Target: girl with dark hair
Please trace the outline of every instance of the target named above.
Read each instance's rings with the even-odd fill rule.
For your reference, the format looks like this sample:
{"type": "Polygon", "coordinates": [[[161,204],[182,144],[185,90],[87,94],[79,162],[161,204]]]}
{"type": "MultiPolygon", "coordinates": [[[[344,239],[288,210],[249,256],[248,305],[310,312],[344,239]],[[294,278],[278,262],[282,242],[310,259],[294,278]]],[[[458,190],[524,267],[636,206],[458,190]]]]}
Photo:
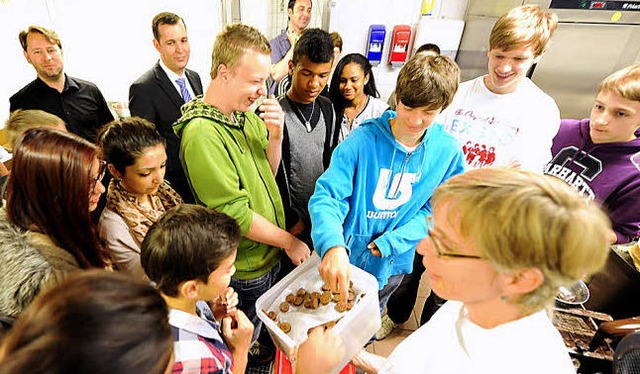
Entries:
{"type": "Polygon", "coordinates": [[[0,209],[0,314],[16,318],[33,300],[38,293],[59,283],[74,270],[92,268],[104,268],[107,264],[107,258],[98,241],[95,227],[90,217],[90,211],[95,210],[100,196],[106,190],[101,182],[106,165],[97,158],[95,146],[75,135],[48,128],[36,128],[25,131],[18,139],[15,146],[12,172],[6,185],[6,208],[0,209]]]}
{"type": "Polygon", "coordinates": [[[107,195],[107,203],[99,222],[99,234],[117,268],[140,279],[147,279],[140,263],[140,246],[149,228],[169,209],[183,202],[181,198],[164,179],[167,159],[164,139],[157,131],[152,123],[138,116],[116,120],[103,127],[98,136],[98,144],[107,163],[109,171],[114,176],[109,185],[107,195]]]}
{"type": "Polygon", "coordinates": [[[329,88],[329,96],[336,108],[341,125],[341,140],[364,121],[371,118],[377,118],[390,107],[385,102],[379,99],[379,94],[376,87],[371,64],[365,56],[357,53],[347,55],[340,60],[333,74],[329,88]]]}
{"type": "Polygon", "coordinates": [[[109,373],[132,374],[137,373],[162,374],[172,367],[173,337],[168,321],[168,309],[161,295],[147,283],[140,282],[120,274],[94,270],[80,273],[69,278],[62,284],[38,297],[17,321],[0,348],[0,372],[4,374],[24,373],[41,374],[50,373],[105,374],[109,373]]]}

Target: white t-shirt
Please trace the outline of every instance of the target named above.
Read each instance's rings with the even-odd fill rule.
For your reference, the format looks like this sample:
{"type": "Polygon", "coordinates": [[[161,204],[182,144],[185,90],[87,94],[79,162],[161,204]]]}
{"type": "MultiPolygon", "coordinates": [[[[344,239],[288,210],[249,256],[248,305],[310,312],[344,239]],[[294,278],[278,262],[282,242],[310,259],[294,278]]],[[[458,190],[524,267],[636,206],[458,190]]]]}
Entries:
{"type": "Polygon", "coordinates": [[[348,134],[356,128],[363,122],[368,119],[380,117],[386,110],[390,108],[388,104],[381,100],[372,96],[368,96],[368,101],[365,107],[357,114],[352,123],[350,128],[346,114],[343,118],[341,125],[340,137],[340,141],[344,139],[348,134]]]}
{"type": "Polygon", "coordinates": [[[527,78],[523,79],[516,91],[508,94],[495,94],[486,87],[482,76],[461,84],[450,106],[437,117],[436,122],[443,124],[444,128],[458,140],[462,146],[468,168],[497,167],[508,167],[519,164],[521,169],[542,173],[545,166],[551,158],[551,147],[553,138],[557,134],[560,123],[559,110],[554,100],[527,78]]]}
{"type": "Polygon", "coordinates": [[[489,329],[482,328],[469,320],[466,315],[466,310],[461,302],[447,301],[433,316],[428,323],[417,330],[398,345],[385,362],[379,373],[430,373],[499,374],[503,373],[560,374],[576,372],[561,336],[552,324],[544,310],[514,321],[489,329]]]}

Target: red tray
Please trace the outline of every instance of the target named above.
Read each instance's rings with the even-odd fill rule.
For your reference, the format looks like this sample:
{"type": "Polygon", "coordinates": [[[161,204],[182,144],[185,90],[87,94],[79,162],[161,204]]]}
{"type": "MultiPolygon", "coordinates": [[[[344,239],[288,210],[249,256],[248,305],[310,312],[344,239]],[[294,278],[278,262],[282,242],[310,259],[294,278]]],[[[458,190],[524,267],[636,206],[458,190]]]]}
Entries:
{"type": "MultiPolygon", "coordinates": [[[[289,360],[286,355],[282,353],[279,349],[276,348],[276,353],[273,371],[274,374],[292,374],[292,369],[289,360]]],[[[349,363],[340,372],[340,374],[356,374],[356,370],[354,366],[349,363]]]]}

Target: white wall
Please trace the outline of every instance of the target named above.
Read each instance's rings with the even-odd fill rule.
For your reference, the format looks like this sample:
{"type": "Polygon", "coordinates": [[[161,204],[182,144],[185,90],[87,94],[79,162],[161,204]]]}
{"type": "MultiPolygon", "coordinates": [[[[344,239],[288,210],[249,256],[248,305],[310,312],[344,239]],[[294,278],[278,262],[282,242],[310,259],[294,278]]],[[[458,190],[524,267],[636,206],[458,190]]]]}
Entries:
{"type": "MultiPolygon", "coordinates": [[[[288,21],[287,10],[288,0],[226,0],[229,1],[240,1],[241,15],[242,22],[257,28],[270,40],[282,32],[287,26],[288,21]]],[[[312,16],[308,27],[323,27],[322,23],[323,15],[326,10],[327,4],[327,0],[312,0],[312,16]]]]}
{"type": "Polygon", "coordinates": [[[25,60],[17,36],[21,30],[34,23],[54,29],[62,40],[66,72],[70,75],[89,80],[97,84],[108,101],[127,101],[129,85],[156,62],[158,55],[152,44],[151,22],[154,15],[163,11],[171,11],[183,17],[186,21],[191,47],[189,67],[199,73],[205,86],[208,85],[212,46],[215,36],[222,28],[220,0],[112,0],[108,1],[88,0],[1,0],[0,13],[4,16],[0,28],[0,44],[3,48],[3,65],[4,81],[0,88],[0,128],[9,114],[9,97],[36,77],[35,70],[25,60]]]}
{"type": "MultiPolygon", "coordinates": [[[[366,56],[366,48],[369,26],[373,24],[382,24],[386,26],[386,35],[382,63],[373,69],[377,87],[382,99],[386,101],[388,97],[395,88],[395,82],[400,68],[392,68],[388,63],[388,56],[392,30],[395,25],[406,24],[412,26],[412,44],[417,24],[421,17],[422,0],[329,0],[331,14],[329,31],[337,31],[342,36],[344,44],[343,49],[343,55],[350,53],[360,53],[366,56]]],[[[463,19],[469,0],[435,0],[432,14],[433,18],[463,19]]]]}
{"type": "MultiPolygon", "coordinates": [[[[200,73],[204,86],[208,85],[212,44],[216,34],[222,29],[222,2],[227,0],[112,0],[108,1],[88,0],[0,0],[0,11],[4,20],[0,25],[0,44],[3,48],[2,68],[4,81],[0,88],[0,128],[9,113],[9,97],[35,78],[35,70],[25,61],[17,36],[19,31],[34,23],[54,29],[60,35],[63,45],[66,72],[70,75],[89,80],[97,84],[108,101],[127,101],[129,85],[140,75],[154,64],[158,56],[152,44],[151,21],[154,15],[162,11],[171,11],[185,18],[191,45],[190,68],[200,73]]],[[[416,25],[420,18],[422,0],[313,0],[313,13],[310,27],[322,27],[330,31],[339,31],[344,41],[344,53],[358,52],[365,54],[368,27],[372,24],[386,24],[387,32],[383,62],[374,71],[379,90],[384,100],[393,91],[398,70],[387,66],[389,42],[393,25],[400,24],[416,25]]],[[[275,37],[287,23],[286,0],[240,0],[240,11],[243,22],[257,28],[269,38],[275,37]]],[[[469,0],[436,0],[432,17],[462,18],[469,0]]]]}

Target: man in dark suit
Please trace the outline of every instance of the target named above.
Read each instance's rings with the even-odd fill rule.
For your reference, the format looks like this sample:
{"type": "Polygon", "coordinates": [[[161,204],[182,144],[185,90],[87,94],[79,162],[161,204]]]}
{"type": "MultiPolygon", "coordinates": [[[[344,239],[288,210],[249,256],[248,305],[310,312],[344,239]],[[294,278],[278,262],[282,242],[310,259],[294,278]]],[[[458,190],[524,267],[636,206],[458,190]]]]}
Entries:
{"type": "Polygon", "coordinates": [[[131,115],[145,118],[153,123],[166,140],[167,163],[165,177],[186,202],[191,203],[195,202],[179,159],[180,142],[174,133],[171,125],[181,116],[180,107],[185,103],[203,93],[201,80],[198,74],[194,71],[186,69],[190,53],[190,47],[185,24],[183,19],[175,14],[166,11],[155,16],[152,22],[152,29],[154,37],[153,44],[160,55],[160,59],[155,66],[145,73],[130,86],[129,95],[129,107],[131,115]]]}

